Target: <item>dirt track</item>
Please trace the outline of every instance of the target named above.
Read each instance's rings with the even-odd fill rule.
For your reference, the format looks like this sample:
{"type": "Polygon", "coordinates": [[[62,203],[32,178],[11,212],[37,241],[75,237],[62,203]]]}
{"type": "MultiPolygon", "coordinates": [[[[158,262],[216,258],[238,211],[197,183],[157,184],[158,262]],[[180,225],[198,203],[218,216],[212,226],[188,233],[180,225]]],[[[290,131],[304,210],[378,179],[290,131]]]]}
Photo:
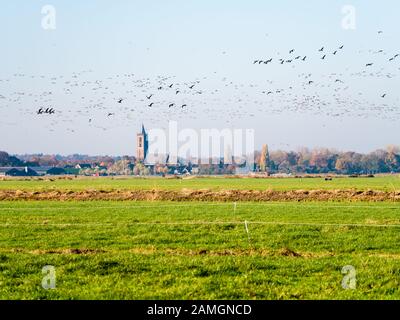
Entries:
{"type": "Polygon", "coordinates": [[[0,191],[0,201],[11,200],[59,200],[63,201],[74,200],[82,201],[99,200],[114,200],[121,201],[125,200],[148,201],[219,201],[223,202],[242,201],[393,201],[400,202],[400,192],[391,192],[368,190],[369,191],[346,190],[307,190],[279,191],[267,190],[263,191],[247,190],[226,190],[222,191],[202,190],[191,190],[183,189],[178,191],[158,190],[142,190],[138,191],[128,190],[96,190],[74,191],[59,190],[37,191],[5,190],[0,191]]]}

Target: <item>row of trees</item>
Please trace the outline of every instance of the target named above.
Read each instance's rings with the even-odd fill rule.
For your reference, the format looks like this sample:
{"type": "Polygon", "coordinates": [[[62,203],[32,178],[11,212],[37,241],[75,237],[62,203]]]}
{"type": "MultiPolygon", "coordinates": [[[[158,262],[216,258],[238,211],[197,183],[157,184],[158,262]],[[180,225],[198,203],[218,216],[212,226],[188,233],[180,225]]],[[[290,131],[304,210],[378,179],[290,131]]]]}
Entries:
{"type": "Polygon", "coordinates": [[[22,155],[17,156],[22,162],[31,167],[40,166],[63,167],[67,165],[74,166],[77,164],[83,164],[81,163],[92,164],[96,163],[107,167],[120,160],[124,160],[135,161],[134,157],[125,156],[121,157],[101,156],[92,156],[86,155],[76,154],[65,156],[59,155],[37,154],[26,154],[22,155]]]}
{"type": "MultiPolygon", "coordinates": [[[[322,148],[312,149],[303,148],[296,151],[269,151],[265,144],[260,152],[255,152],[255,171],[273,173],[295,173],[323,174],[328,173],[353,174],[400,173],[400,147],[392,146],[366,154],[354,152],[341,152],[334,150],[322,148]]],[[[0,166],[8,166],[12,167],[23,166],[45,166],[62,167],[79,163],[97,163],[102,169],[83,169],[81,174],[91,174],[95,173],[106,174],[146,175],[150,173],[149,168],[140,163],[136,162],[136,158],[127,156],[121,157],[113,157],[103,156],[93,157],[78,155],[69,156],[47,155],[36,155],[12,156],[5,152],[0,152],[0,166]]],[[[197,169],[198,174],[230,174],[235,173],[236,169],[235,165],[213,165],[200,165],[197,169]]],[[[154,174],[166,174],[172,172],[170,166],[158,165],[154,169],[154,174]]]]}
{"type": "Polygon", "coordinates": [[[296,152],[290,151],[277,151],[269,152],[267,147],[264,145],[262,152],[256,154],[256,171],[275,173],[308,173],[312,174],[325,173],[354,174],[367,174],[400,172],[400,148],[396,146],[390,146],[383,150],[377,150],[367,154],[363,154],[355,152],[339,152],[335,150],[320,148],[311,150],[306,148],[301,149],[296,152]]]}
{"type": "Polygon", "coordinates": [[[98,167],[81,169],[79,172],[80,175],[92,176],[93,175],[102,175],[100,176],[109,175],[134,175],[145,176],[150,174],[150,170],[142,163],[138,162],[134,163],[128,160],[119,160],[107,167],[98,167]]]}

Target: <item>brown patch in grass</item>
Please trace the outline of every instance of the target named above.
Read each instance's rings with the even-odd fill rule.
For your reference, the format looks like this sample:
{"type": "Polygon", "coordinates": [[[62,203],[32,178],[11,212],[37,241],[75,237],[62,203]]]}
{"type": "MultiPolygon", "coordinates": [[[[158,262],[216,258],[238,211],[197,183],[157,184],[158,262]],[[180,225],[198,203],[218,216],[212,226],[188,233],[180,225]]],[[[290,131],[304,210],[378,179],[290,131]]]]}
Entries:
{"type": "Polygon", "coordinates": [[[177,256],[193,256],[212,257],[235,256],[260,256],[264,257],[281,256],[293,257],[312,258],[316,258],[329,257],[335,255],[330,252],[295,252],[287,248],[276,251],[265,249],[234,249],[212,250],[207,250],[203,249],[199,250],[183,249],[174,249],[136,248],[128,251],[137,254],[163,254],[177,256]]]}
{"type": "Polygon", "coordinates": [[[133,248],[128,251],[135,254],[137,254],[150,255],[156,253],[156,249],[153,247],[149,247],[151,248],[133,248]]]}
{"type": "Polygon", "coordinates": [[[301,257],[301,254],[298,253],[288,248],[283,248],[283,249],[279,251],[279,254],[283,256],[292,257],[301,257]]]}
{"type": "Polygon", "coordinates": [[[396,260],[400,259],[400,254],[384,253],[379,253],[377,254],[371,254],[368,256],[377,256],[381,258],[391,259],[395,259],[396,260]]]}
{"type": "Polygon", "coordinates": [[[99,249],[91,249],[85,248],[81,249],[77,248],[69,248],[67,249],[59,249],[41,250],[37,250],[29,251],[29,253],[36,254],[36,255],[49,254],[70,254],[83,255],[94,254],[105,253],[106,251],[99,249]]]}

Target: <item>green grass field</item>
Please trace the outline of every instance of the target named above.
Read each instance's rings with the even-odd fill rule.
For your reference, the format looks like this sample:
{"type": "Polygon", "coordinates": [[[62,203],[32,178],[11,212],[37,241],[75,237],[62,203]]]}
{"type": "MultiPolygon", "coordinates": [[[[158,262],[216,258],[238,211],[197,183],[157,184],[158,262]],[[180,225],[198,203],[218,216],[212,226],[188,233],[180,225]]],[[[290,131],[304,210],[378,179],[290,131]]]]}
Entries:
{"type": "MultiPolygon", "coordinates": [[[[39,201],[1,201],[0,206],[0,299],[400,299],[400,204],[395,202],[370,203],[366,202],[314,202],[300,203],[294,202],[234,203],[98,201],[81,202],[39,201]],[[56,289],[46,290],[42,288],[42,269],[46,264],[56,267],[56,289]],[[342,286],[342,267],[352,265],[356,271],[357,286],[355,290],[345,290],[342,286]]],[[[58,188],[153,188],[155,181],[164,188],[195,188],[232,188],[251,189],[264,188],[263,183],[278,189],[290,189],[297,181],[299,189],[311,188],[322,189],[326,182],[320,179],[212,179],[176,180],[146,179],[115,180],[105,179],[91,180],[54,181],[58,188]]],[[[348,186],[383,190],[392,184],[398,185],[398,177],[368,179],[364,187],[361,179],[334,179],[335,188],[348,186]]],[[[47,188],[49,182],[11,181],[0,181],[1,189],[47,188]]]]}
{"type": "Polygon", "coordinates": [[[159,178],[111,178],[107,177],[101,178],[84,178],[69,180],[51,178],[53,179],[45,178],[41,180],[33,179],[15,179],[0,181],[0,190],[11,189],[29,190],[58,189],[79,190],[90,189],[124,189],[128,190],[149,189],[155,189],[178,190],[184,188],[192,189],[231,190],[265,190],[269,189],[276,190],[305,190],[328,189],[350,189],[365,190],[369,189],[391,191],[400,189],[400,175],[392,175],[390,176],[380,176],[373,178],[350,178],[342,177],[334,178],[333,181],[326,181],[322,178],[269,178],[265,179],[259,178],[225,178],[221,177],[173,179],[159,178]]]}

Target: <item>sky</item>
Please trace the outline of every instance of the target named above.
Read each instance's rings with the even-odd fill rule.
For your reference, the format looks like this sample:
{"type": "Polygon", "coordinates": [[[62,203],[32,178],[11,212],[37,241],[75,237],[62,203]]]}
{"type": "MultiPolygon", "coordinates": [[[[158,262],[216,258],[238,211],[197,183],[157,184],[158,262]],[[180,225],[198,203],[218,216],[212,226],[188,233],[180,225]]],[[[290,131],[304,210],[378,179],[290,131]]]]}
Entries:
{"type": "Polygon", "coordinates": [[[394,0],[380,1],[365,0],[355,1],[285,0],[279,1],[197,0],[141,1],[131,0],[39,1],[3,0],[0,15],[0,35],[2,43],[0,54],[0,149],[13,154],[33,153],[135,155],[136,135],[143,123],[148,129],[167,128],[169,121],[177,121],[179,129],[254,129],[256,149],[266,142],[273,149],[291,150],[300,147],[325,147],[366,152],[392,144],[399,144],[400,106],[399,80],[400,58],[388,62],[400,49],[398,42],[400,34],[400,3],[394,0]],[[50,4],[55,10],[55,29],[44,29],[42,7],[50,4]],[[355,8],[354,30],[343,28],[343,21],[349,13],[341,11],[346,5],[355,8]],[[55,108],[54,115],[37,115],[38,108],[55,108]],[[253,64],[254,60],[274,58],[271,64],[253,64]],[[298,55],[308,58],[303,64],[293,59],[298,55]],[[281,65],[278,60],[294,60],[281,65]],[[174,83],[173,89],[168,89],[168,83],[174,83]],[[369,69],[366,63],[374,63],[369,69]]]}

